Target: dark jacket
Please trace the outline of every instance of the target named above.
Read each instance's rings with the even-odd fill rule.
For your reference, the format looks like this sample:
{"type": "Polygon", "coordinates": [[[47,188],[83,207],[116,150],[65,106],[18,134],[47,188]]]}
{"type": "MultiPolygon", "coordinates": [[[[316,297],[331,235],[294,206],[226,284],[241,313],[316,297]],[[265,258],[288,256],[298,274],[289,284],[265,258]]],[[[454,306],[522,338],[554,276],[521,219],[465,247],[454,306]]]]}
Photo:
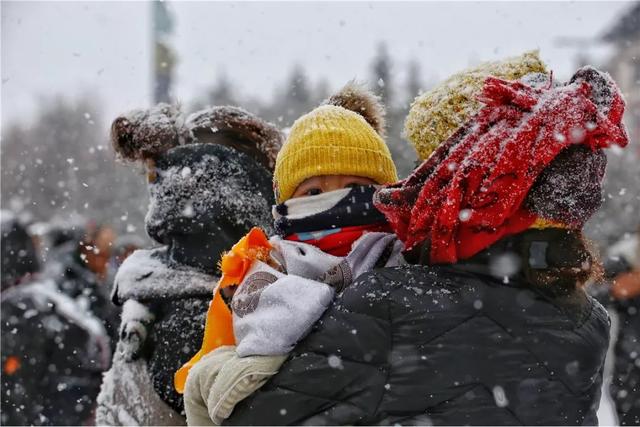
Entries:
{"type": "Polygon", "coordinates": [[[52,281],[40,281],[17,286],[3,293],[1,306],[2,328],[2,413],[1,420],[3,425],[83,425],[90,422],[102,378],[102,372],[107,369],[110,358],[109,339],[99,319],[95,318],[75,301],[60,292],[52,281]]]}
{"type": "Polygon", "coordinates": [[[81,260],[78,241],[70,241],[52,250],[44,272],[47,277],[51,277],[56,283],[60,291],[87,307],[89,311],[101,321],[109,336],[112,350],[115,348],[120,314],[120,309],[110,301],[110,284],[100,280],[96,274],[89,269],[86,263],[81,260]]]}
{"type": "Polygon", "coordinates": [[[613,308],[617,311],[619,328],[614,351],[615,359],[613,376],[610,391],[615,404],[618,417],[618,421],[621,426],[640,424],[640,296],[623,301],[617,301],[613,303],[613,308]]]}
{"type": "Polygon", "coordinates": [[[609,338],[609,319],[603,307],[581,289],[561,295],[546,294],[518,277],[505,282],[469,265],[433,266],[415,265],[378,270],[362,276],[339,296],[304,341],[299,343],[279,372],[260,390],[238,405],[226,424],[232,425],[255,424],[433,424],[438,425],[597,424],[596,412],[599,401],[603,365],[609,338]]]}
{"type": "Polygon", "coordinates": [[[0,216],[1,235],[0,244],[0,258],[2,277],[0,278],[1,282],[1,288],[3,291],[27,279],[29,275],[38,271],[40,267],[38,259],[38,255],[33,241],[24,226],[10,211],[2,210],[0,216]]]}
{"type": "Polygon", "coordinates": [[[183,399],[174,389],[173,374],[197,352],[202,339],[206,314],[217,277],[196,270],[187,266],[167,266],[168,258],[167,247],[153,250],[138,250],[124,261],[116,277],[113,299],[116,304],[124,304],[118,345],[113,361],[114,366],[111,371],[118,373],[136,370],[141,361],[145,367],[146,379],[143,374],[111,375],[105,376],[103,391],[99,399],[98,422],[105,424],[127,424],[131,422],[120,418],[120,412],[128,412],[130,420],[135,420],[136,424],[171,425],[182,425],[183,399]],[[141,386],[141,382],[145,383],[144,391],[135,396],[113,394],[115,389],[130,390],[141,386]],[[151,389],[157,397],[144,394],[151,389]],[[146,408],[139,413],[139,407],[146,408]]]}

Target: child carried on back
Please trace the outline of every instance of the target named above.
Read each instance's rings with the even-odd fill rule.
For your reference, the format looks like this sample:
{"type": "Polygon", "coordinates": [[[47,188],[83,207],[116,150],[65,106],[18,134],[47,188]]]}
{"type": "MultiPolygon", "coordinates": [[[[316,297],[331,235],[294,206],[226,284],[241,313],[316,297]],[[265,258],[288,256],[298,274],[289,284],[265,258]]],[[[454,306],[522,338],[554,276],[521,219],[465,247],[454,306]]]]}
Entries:
{"type": "Polygon", "coordinates": [[[176,389],[183,391],[188,425],[218,425],[231,414],[236,404],[254,392],[276,373],[298,341],[304,338],[329,305],[334,296],[361,274],[376,268],[395,266],[403,263],[402,244],[390,230],[383,215],[374,207],[372,201],[376,186],[396,182],[397,174],[390,153],[382,138],[383,113],[377,97],[350,83],[325,103],[296,121],[276,161],[274,176],[277,204],[273,209],[276,235],[268,239],[261,230],[254,228],[223,257],[221,264],[222,275],[208,313],[202,349],[175,374],[176,389]]]}

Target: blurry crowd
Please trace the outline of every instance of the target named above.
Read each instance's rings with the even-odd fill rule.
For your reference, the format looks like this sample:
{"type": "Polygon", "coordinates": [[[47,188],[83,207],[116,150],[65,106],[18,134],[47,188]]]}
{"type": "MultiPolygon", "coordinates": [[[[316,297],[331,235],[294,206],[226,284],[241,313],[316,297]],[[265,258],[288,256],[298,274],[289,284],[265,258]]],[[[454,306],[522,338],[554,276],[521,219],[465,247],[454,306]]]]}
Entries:
{"type": "Polygon", "coordinates": [[[0,424],[5,425],[84,425],[93,424],[96,397],[99,391],[103,373],[109,366],[117,338],[120,314],[117,306],[112,303],[110,294],[115,273],[126,257],[145,243],[135,235],[117,236],[113,228],[106,224],[80,221],[69,223],[27,223],[11,212],[3,210],[1,219],[2,229],[1,261],[2,265],[1,289],[2,349],[2,406],[13,410],[2,410],[0,424]]]}

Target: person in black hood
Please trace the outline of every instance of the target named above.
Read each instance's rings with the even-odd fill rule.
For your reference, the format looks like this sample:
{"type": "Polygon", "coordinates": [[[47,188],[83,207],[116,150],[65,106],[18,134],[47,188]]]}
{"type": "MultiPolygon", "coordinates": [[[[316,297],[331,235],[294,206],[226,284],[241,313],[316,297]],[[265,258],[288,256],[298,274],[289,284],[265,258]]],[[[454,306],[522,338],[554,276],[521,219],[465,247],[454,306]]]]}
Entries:
{"type": "Polygon", "coordinates": [[[119,310],[110,300],[109,292],[111,286],[108,279],[108,265],[115,236],[113,229],[109,225],[88,223],[84,233],[76,240],[70,240],[55,247],[50,251],[44,274],[55,281],[59,290],[75,300],[100,319],[110,337],[112,350],[114,350],[117,337],[119,310]]]}
{"type": "Polygon", "coordinates": [[[272,175],[275,157],[284,139],[277,128],[240,108],[232,107],[213,107],[196,112],[185,119],[179,110],[167,104],[160,104],[148,110],[138,110],[117,118],[112,125],[112,138],[115,151],[123,159],[143,163],[147,172],[150,202],[145,222],[148,235],[162,246],[149,250],[137,250],[124,261],[115,278],[113,301],[123,306],[120,336],[112,368],[105,376],[99,400],[97,423],[113,425],[185,425],[182,396],[175,391],[173,377],[175,371],[187,361],[200,343],[209,302],[218,277],[218,259],[227,250],[254,225],[270,228],[270,210],[273,202],[272,175]]]}
{"type": "Polygon", "coordinates": [[[599,287],[594,287],[596,297],[616,313],[617,321],[617,328],[613,353],[613,373],[609,390],[618,418],[618,423],[622,426],[640,424],[640,400],[637,396],[640,392],[640,228],[637,232],[628,234],[608,248],[607,255],[604,264],[605,278],[612,281],[605,286],[601,282],[599,287]]]}
{"type": "Polygon", "coordinates": [[[31,274],[40,270],[40,264],[34,243],[27,231],[18,221],[14,214],[11,211],[1,210],[1,227],[2,239],[0,240],[1,256],[2,285],[1,286],[2,291],[27,280],[31,274]]]}
{"type": "MultiPolygon", "coordinates": [[[[599,207],[605,160],[597,141],[627,143],[621,117],[624,106],[616,86],[605,74],[586,67],[578,72],[570,84],[557,89],[548,84],[537,87],[490,78],[485,85],[485,107],[447,140],[406,180],[379,190],[375,202],[407,246],[406,258],[412,265],[375,270],[359,277],[340,294],[306,338],[299,343],[279,371],[262,388],[236,406],[225,425],[596,425],[604,361],[609,339],[609,318],[604,308],[581,287],[598,265],[582,237],[581,226],[599,207]],[[587,147],[574,142],[563,148],[549,144],[578,133],[587,147]],[[536,165],[536,155],[555,153],[536,165]],[[569,106],[586,109],[587,114],[576,114],[569,106]],[[593,120],[586,128],[579,120],[593,120]]],[[[432,126],[439,118],[425,113],[423,126],[432,126]]]]}

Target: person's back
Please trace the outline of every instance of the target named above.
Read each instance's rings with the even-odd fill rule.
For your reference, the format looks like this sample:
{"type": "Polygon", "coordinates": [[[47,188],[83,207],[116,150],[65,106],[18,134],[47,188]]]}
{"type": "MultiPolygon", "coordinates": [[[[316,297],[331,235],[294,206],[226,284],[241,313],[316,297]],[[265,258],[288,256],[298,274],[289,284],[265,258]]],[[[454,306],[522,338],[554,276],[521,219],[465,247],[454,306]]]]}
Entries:
{"type": "MultiPolygon", "coordinates": [[[[553,87],[545,77],[514,82],[487,77],[480,89],[484,106],[470,119],[452,116],[451,123],[467,122],[444,141],[422,141],[432,123],[452,108],[447,96],[428,94],[414,103],[406,125],[414,130],[412,141],[426,160],[404,181],[379,189],[374,200],[406,247],[406,258],[412,266],[378,270],[362,276],[342,293],[269,384],[237,407],[228,424],[454,424],[499,425],[530,424],[573,425],[596,424],[603,365],[609,337],[609,323],[605,310],[582,289],[598,263],[581,234],[584,224],[600,206],[606,157],[602,149],[613,144],[623,147],[628,143],[622,117],[625,102],[610,76],[585,66],[565,85],[553,87]],[[575,128],[590,129],[581,139],[570,142],[575,128]]],[[[448,81],[440,89],[448,94],[457,86],[448,81]]],[[[460,88],[470,93],[463,80],[460,88]]]]}
{"type": "Polygon", "coordinates": [[[232,425],[257,424],[312,424],[324,425],[357,424],[514,425],[520,424],[577,425],[597,423],[595,403],[600,392],[602,368],[608,341],[608,317],[603,307],[580,289],[563,295],[548,295],[517,278],[507,284],[485,272],[470,272],[467,265],[428,267],[414,265],[378,270],[362,276],[342,293],[307,338],[297,346],[280,374],[248,400],[238,405],[226,424],[232,425]],[[303,374],[311,369],[315,374],[303,374]]]}

